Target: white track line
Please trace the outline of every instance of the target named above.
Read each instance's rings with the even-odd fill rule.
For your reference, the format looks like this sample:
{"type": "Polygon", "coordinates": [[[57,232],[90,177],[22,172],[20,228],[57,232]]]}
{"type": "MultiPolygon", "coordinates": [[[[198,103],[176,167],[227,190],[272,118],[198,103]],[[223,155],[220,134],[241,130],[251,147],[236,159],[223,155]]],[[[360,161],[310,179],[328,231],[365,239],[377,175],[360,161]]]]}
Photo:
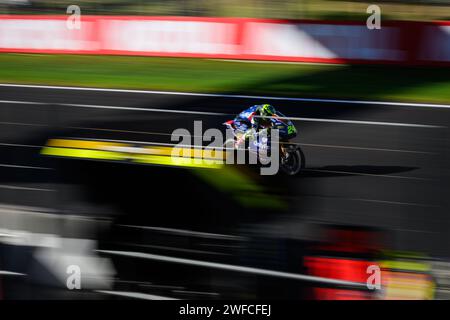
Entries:
{"type": "Polygon", "coordinates": [[[51,125],[45,124],[37,124],[31,123],[13,122],[0,122],[0,125],[4,125],[19,126],[27,126],[44,127],[48,127],[51,125]]]}
{"type": "Polygon", "coordinates": [[[349,149],[362,150],[372,151],[393,152],[405,153],[424,154],[437,154],[436,152],[418,151],[413,150],[395,149],[383,148],[361,147],[352,146],[334,145],[313,144],[303,143],[294,143],[292,144],[308,147],[329,148],[349,149]]]}
{"type": "MultiPolygon", "coordinates": [[[[194,111],[170,109],[165,109],[143,108],[133,107],[117,106],[99,105],[77,104],[53,103],[53,105],[68,107],[91,108],[98,109],[121,110],[127,110],[147,112],[175,113],[180,114],[187,114],[206,115],[219,116],[232,115],[232,114],[212,112],[194,111]]],[[[311,118],[295,117],[277,117],[281,119],[289,119],[295,121],[325,122],[332,123],[341,123],[363,125],[397,126],[402,127],[425,128],[444,128],[446,127],[434,125],[416,124],[392,122],[386,122],[366,121],[354,120],[332,119],[311,118]]],[[[35,105],[47,105],[52,103],[34,102],[22,101],[0,100],[0,103],[32,104],[35,105]]]]}
{"type": "Polygon", "coordinates": [[[5,100],[0,100],[0,103],[13,104],[18,104],[41,105],[54,105],[68,107],[91,108],[100,109],[123,110],[141,111],[148,112],[174,113],[183,114],[211,115],[215,116],[220,115],[229,115],[231,114],[213,112],[193,111],[182,110],[168,109],[142,108],[134,107],[116,106],[100,105],[78,104],[58,103],[36,102],[25,101],[5,100]]]}
{"type": "Polygon", "coordinates": [[[134,111],[155,112],[168,113],[187,114],[204,115],[221,116],[230,115],[232,114],[214,112],[192,111],[184,110],[168,109],[146,108],[131,107],[117,106],[99,105],[77,104],[55,104],[57,105],[73,107],[88,108],[106,109],[119,110],[130,110],[134,111]]]}
{"type": "MultiPolygon", "coordinates": [[[[114,142],[122,143],[137,144],[149,145],[164,146],[174,146],[192,148],[214,149],[223,149],[225,148],[219,147],[209,146],[191,145],[187,144],[171,143],[153,142],[143,141],[129,140],[107,139],[96,138],[76,137],[65,137],[64,139],[82,140],[93,141],[114,142]]],[[[228,148],[228,150],[236,150],[233,148],[228,148]]]]}
{"type": "Polygon", "coordinates": [[[42,167],[27,166],[19,165],[4,164],[0,164],[0,167],[15,168],[24,169],[28,169],[45,170],[52,170],[52,168],[42,167]]]}
{"type": "Polygon", "coordinates": [[[49,104],[51,103],[37,102],[27,101],[9,100],[0,100],[0,103],[15,104],[21,104],[38,105],[44,105],[49,104]]]}
{"type": "Polygon", "coordinates": [[[24,187],[8,185],[0,185],[0,188],[6,189],[17,190],[37,191],[52,192],[57,191],[53,189],[38,188],[24,187]]]}
{"type": "Polygon", "coordinates": [[[333,170],[319,169],[311,169],[305,168],[301,170],[303,171],[314,172],[326,173],[330,173],[346,175],[368,176],[373,177],[395,178],[400,179],[418,180],[427,181],[434,181],[433,179],[416,177],[400,176],[396,175],[376,174],[362,173],[358,172],[344,171],[333,170]]]}
{"type": "Polygon", "coordinates": [[[244,95],[226,94],[199,93],[187,92],[158,91],[152,90],[139,90],[123,89],[101,88],[83,87],[61,86],[32,85],[18,84],[8,84],[2,83],[0,86],[7,87],[29,88],[44,89],[67,90],[95,91],[104,92],[117,92],[124,93],[147,94],[174,95],[181,96],[191,96],[214,97],[229,98],[252,99],[277,100],[293,101],[312,102],[338,103],[355,104],[360,104],[392,106],[424,107],[439,108],[443,108],[450,109],[450,105],[442,104],[416,103],[377,101],[355,100],[326,99],[314,98],[303,98],[285,97],[263,96],[244,95]]]}
{"type": "Polygon", "coordinates": [[[446,128],[443,126],[434,125],[416,124],[407,123],[389,122],[379,122],[371,121],[349,120],[329,119],[311,118],[292,117],[284,119],[289,119],[295,121],[319,122],[340,123],[351,124],[364,125],[368,125],[391,126],[404,127],[423,128],[446,128]]]}
{"type": "Polygon", "coordinates": [[[0,143],[0,146],[4,146],[19,147],[37,148],[42,148],[42,146],[34,145],[19,144],[9,143],[0,143]]]}
{"type": "MultiPolygon", "coordinates": [[[[339,145],[325,145],[319,144],[297,143],[291,143],[297,145],[308,147],[329,148],[347,149],[354,150],[378,151],[383,152],[413,153],[414,154],[425,154],[434,155],[439,153],[434,152],[420,151],[409,150],[397,149],[377,148],[365,147],[347,146],[339,145]]],[[[138,132],[122,130],[118,130],[112,129],[113,130],[105,129],[86,128],[80,127],[70,127],[68,128],[81,129],[93,130],[108,131],[123,132],[132,133],[151,134],[160,135],[171,135],[169,134],[160,133],[144,132],[138,132]]],[[[42,148],[45,146],[29,145],[18,144],[8,143],[0,143],[0,146],[22,147],[37,148],[42,148]]],[[[161,144],[162,145],[175,146],[179,144],[171,143],[173,144],[151,142],[139,141],[132,141],[116,140],[119,141],[133,143],[157,145],[161,144]]]]}
{"type": "Polygon", "coordinates": [[[98,290],[95,290],[95,292],[106,294],[115,295],[125,297],[135,298],[139,299],[150,300],[179,300],[179,299],[168,297],[156,295],[146,294],[137,292],[119,291],[98,290]]]}
{"type": "Polygon", "coordinates": [[[368,202],[382,204],[402,205],[407,206],[425,207],[430,208],[439,208],[442,206],[429,204],[420,203],[402,202],[398,201],[394,201],[375,199],[356,198],[352,198],[337,196],[328,195],[310,194],[302,194],[301,197],[306,197],[319,198],[332,200],[343,201],[341,200],[347,201],[351,201],[368,202]]]}
{"type": "MultiPolygon", "coordinates": [[[[332,148],[351,149],[359,150],[376,151],[395,152],[404,153],[427,154],[438,154],[435,152],[421,151],[398,149],[381,148],[363,147],[352,146],[334,145],[315,144],[303,143],[292,143],[291,144],[304,146],[311,147],[332,148]]],[[[136,134],[151,135],[169,136],[173,135],[170,133],[157,132],[147,131],[137,131],[129,130],[113,129],[103,128],[85,127],[69,126],[68,129],[87,130],[95,131],[116,132],[136,134]]],[[[35,124],[21,123],[0,122],[0,124],[15,125],[32,126],[35,124]]],[[[17,146],[21,146],[34,147],[29,145],[21,145],[0,143],[0,146],[4,145],[17,146]]],[[[184,136],[192,137],[194,138],[199,136],[191,135],[181,135],[184,136]]],[[[35,126],[41,126],[40,124],[35,126]]]]}
{"type": "Polygon", "coordinates": [[[205,292],[197,291],[179,290],[172,290],[173,293],[189,294],[200,295],[218,296],[220,296],[220,294],[215,292],[205,292]]]}
{"type": "Polygon", "coordinates": [[[188,230],[171,228],[157,227],[147,226],[131,225],[127,225],[119,224],[119,226],[131,228],[136,228],[150,230],[176,234],[189,235],[198,237],[211,238],[225,239],[234,240],[245,240],[245,238],[239,236],[220,234],[214,233],[210,233],[188,230]]]}
{"type": "Polygon", "coordinates": [[[339,280],[314,276],[291,273],[248,267],[225,264],[205,261],[173,257],[139,252],[123,251],[101,250],[97,250],[98,252],[108,254],[125,256],[137,258],[141,258],[166,262],[184,264],[196,266],[240,272],[285,278],[299,280],[339,285],[356,286],[356,287],[365,288],[366,284],[355,282],[339,280]]]}
{"type": "MultiPolygon", "coordinates": [[[[439,154],[436,152],[422,151],[399,149],[380,148],[366,147],[349,146],[339,145],[317,144],[305,143],[296,143],[292,142],[291,144],[309,147],[330,148],[346,149],[363,150],[371,151],[392,152],[404,153],[425,154],[431,154],[429,155],[439,154]]],[[[103,128],[83,127],[69,126],[68,129],[86,130],[97,131],[116,132],[136,134],[150,135],[171,136],[171,133],[156,132],[148,131],[137,131],[129,130],[113,129],[103,128]]],[[[0,146],[4,146],[41,148],[42,146],[33,145],[29,145],[9,143],[1,143],[0,141],[0,146]]],[[[22,125],[26,126],[35,124],[20,123],[5,123],[10,125],[22,125]]],[[[192,135],[193,139],[194,138],[199,136],[192,135]]],[[[6,124],[4,123],[0,123],[1,124],[6,124]]]]}
{"type": "Polygon", "coordinates": [[[164,246],[156,245],[151,245],[133,244],[134,246],[139,247],[149,248],[161,250],[172,251],[184,252],[191,253],[206,255],[232,255],[228,253],[224,253],[213,251],[209,251],[201,250],[189,249],[177,247],[164,246]]]}
{"type": "Polygon", "coordinates": [[[356,201],[367,202],[396,205],[413,206],[421,207],[434,208],[440,208],[440,206],[436,205],[432,205],[420,203],[415,203],[405,202],[395,201],[381,200],[373,199],[355,198],[347,198],[346,200],[356,201]]]}
{"type": "Polygon", "coordinates": [[[0,276],[24,276],[27,275],[22,273],[12,272],[8,271],[0,270],[0,276]]]}
{"type": "MultiPolygon", "coordinates": [[[[421,151],[398,149],[381,148],[363,147],[352,146],[334,145],[315,144],[301,143],[292,143],[290,144],[312,147],[331,148],[352,149],[359,150],[376,151],[395,152],[404,153],[427,154],[438,154],[435,152],[421,151]]],[[[173,135],[170,133],[156,132],[146,131],[135,131],[129,130],[111,129],[103,128],[81,127],[67,127],[71,129],[87,130],[98,131],[117,132],[137,134],[152,135],[169,136],[173,135]]],[[[182,136],[194,137],[194,138],[199,136],[191,135],[193,136],[187,135],[182,136]]]]}
{"type": "MultiPolygon", "coordinates": [[[[198,147],[215,149],[218,147],[188,145],[173,143],[165,143],[141,141],[131,140],[105,139],[91,139],[83,137],[69,137],[66,139],[82,140],[95,141],[114,142],[119,143],[142,144],[147,145],[168,146],[189,147],[187,148],[198,147]]],[[[371,174],[358,173],[343,171],[338,171],[315,169],[308,169],[306,168],[302,171],[312,171],[333,173],[348,174],[354,175],[369,176],[374,176],[394,178],[398,178],[418,180],[433,181],[433,179],[400,176],[371,174]]],[[[231,148],[230,150],[236,150],[231,148]]]]}

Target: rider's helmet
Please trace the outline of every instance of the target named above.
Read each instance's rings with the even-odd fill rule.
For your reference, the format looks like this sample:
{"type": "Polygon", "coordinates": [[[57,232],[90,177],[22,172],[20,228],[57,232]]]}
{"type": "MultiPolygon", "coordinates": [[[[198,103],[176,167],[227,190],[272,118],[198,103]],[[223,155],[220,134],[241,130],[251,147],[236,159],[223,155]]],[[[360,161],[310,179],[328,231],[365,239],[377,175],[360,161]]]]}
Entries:
{"type": "Polygon", "coordinates": [[[268,104],[263,104],[260,110],[260,114],[262,119],[265,120],[267,120],[276,113],[276,112],[275,108],[272,105],[268,104]]]}

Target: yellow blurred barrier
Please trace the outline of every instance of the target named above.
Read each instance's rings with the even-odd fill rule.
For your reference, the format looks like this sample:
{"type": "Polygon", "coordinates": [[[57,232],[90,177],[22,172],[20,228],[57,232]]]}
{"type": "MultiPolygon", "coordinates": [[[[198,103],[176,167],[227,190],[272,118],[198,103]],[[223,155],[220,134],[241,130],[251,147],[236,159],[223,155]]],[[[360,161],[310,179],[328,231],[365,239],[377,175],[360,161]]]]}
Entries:
{"type": "Polygon", "coordinates": [[[129,161],[139,163],[159,165],[181,167],[217,169],[222,167],[225,161],[226,153],[222,151],[199,148],[154,146],[137,147],[130,144],[113,142],[88,140],[62,139],[51,139],[41,151],[42,155],[72,158],[100,160],[129,161]]]}
{"type": "Polygon", "coordinates": [[[221,150],[175,146],[176,147],[162,146],[137,146],[127,143],[74,139],[51,139],[41,151],[41,155],[70,158],[83,159],[117,161],[132,162],[142,164],[199,169],[221,169],[212,174],[203,170],[192,170],[195,174],[215,188],[223,192],[231,194],[238,202],[245,206],[279,209],[286,209],[287,205],[283,200],[269,193],[253,179],[232,167],[225,167],[227,152],[221,150]]]}
{"type": "Polygon", "coordinates": [[[126,155],[116,152],[84,149],[64,148],[48,147],[44,147],[41,152],[41,154],[50,156],[54,156],[76,158],[94,159],[113,160],[126,160],[126,155]]]}

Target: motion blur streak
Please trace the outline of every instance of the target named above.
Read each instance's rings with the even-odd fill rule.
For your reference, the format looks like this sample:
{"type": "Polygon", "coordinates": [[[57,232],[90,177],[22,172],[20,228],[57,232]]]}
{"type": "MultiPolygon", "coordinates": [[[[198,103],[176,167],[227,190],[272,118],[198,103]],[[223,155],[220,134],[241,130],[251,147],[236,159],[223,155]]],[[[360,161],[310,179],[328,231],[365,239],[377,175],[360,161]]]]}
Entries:
{"type": "MultiPolygon", "coordinates": [[[[29,88],[64,90],[96,91],[103,92],[116,92],[142,94],[174,95],[201,97],[226,98],[234,98],[258,100],[263,100],[311,102],[340,104],[362,104],[388,106],[420,107],[441,108],[450,108],[450,105],[444,104],[416,103],[383,101],[352,100],[317,98],[302,98],[288,97],[266,96],[239,95],[233,94],[214,94],[204,93],[182,92],[178,92],[143,90],[133,90],[119,89],[87,87],[74,87],[56,86],[34,85],[8,84],[2,83],[0,86],[8,87],[29,88]]],[[[0,100],[0,103],[34,104],[43,104],[43,103],[27,101],[22,101],[0,100]]]]}
{"type": "Polygon", "coordinates": [[[266,275],[270,276],[287,278],[295,280],[299,280],[315,282],[319,282],[325,284],[331,284],[361,288],[366,288],[366,283],[362,283],[347,281],[341,281],[325,278],[282,272],[239,266],[222,264],[203,261],[199,261],[187,259],[183,259],[165,256],[155,255],[138,252],[112,251],[105,250],[98,252],[113,255],[121,255],[139,258],[159,260],[164,261],[183,264],[187,264],[227,270],[248,273],[266,275]]]}
{"type": "Polygon", "coordinates": [[[121,143],[113,143],[101,141],[75,140],[63,139],[52,139],[47,143],[47,147],[42,148],[41,154],[49,156],[69,157],[91,159],[117,160],[130,161],[149,164],[173,166],[217,169],[221,167],[226,157],[224,152],[215,150],[211,151],[202,149],[177,147],[136,147],[129,144],[121,143]]]}
{"type": "MultiPolygon", "coordinates": [[[[316,300],[450,299],[450,69],[450,3],[446,0],[410,1],[381,1],[376,5],[362,1],[328,0],[295,0],[277,1],[233,0],[183,1],[89,0],[75,1],[82,14],[69,15],[66,1],[36,0],[0,1],[0,299],[20,300],[67,299],[117,300],[122,299],[163,300],[205,299],[244,300],[299,299],[316,300]],[[271,165],[281,168],[273,176],[247,151],[240,153],[230,139],[229,131],[252,134],[250,129],[278,128],[283,139],[270,147],[271,165]]],[[[259,146],[249,139],[248,149],[259,146]]]]}
{"type": "MultiPolygon", "coordinates": [[[[171,132],[176,128],[192,129],[193,120],[203,120],[204,128],[219,128],[228,117],[250,102],[240,98],[183,97],[129,93],[47,89],[21,88],[0,89],[5,99],[13,101],[19,96],[34,101],[48,101],[51,96],[54,103],[38,105],[0,104],[4,122],[39,124],[35,126],[2,125],[4,136],[2,143],[3,183],[15,189],[0,189],[2,202],[21,206],[17,209],[7,208],[1,224],[7,234],[14,230],[98,239],[98,250],[140,252],[147,254],[311,276],[339,281],[362,282],[366,264],[380,265],[383,285],[390,289],[383,294],[364,290],[329,288],[306,281],[291,282],[261,274],[262,280],[254,283],[245,273],[231,273],[223,268],[204,273],[204,267],[114,255],[105,257],[114,265],[118,277],[109,291],[177,298],[201,297],[206,298],[244,297],[249,293],[256,298],[280,296],[279,285],[289,289],[284,297],[340,299],[428,298],[447,297],[445,283],[446,265],[435,261],[445,261],[448,251],[445,241],[448,223],[445,196],[448,173],[446,163],[448,115],[446,109],[358,104],[314,104],[286,100],[278,107],[286,114],[301,118],[347,119],[357,121],[415,123],[443,128],[392,126],[385,127],[351,123],[298,121],[300,136],[292,142],[303,146],[307,159],[307,168],[296,177],[262,177],[252,167],[227,165],[204,168],[178,166],[169,159],[177,145],[170,143],[171,132]],[[423,260],[434,267],[421,270],[408,268],[407,274],[415,274],[410,283],[414,288],[423,288],[408,296],[398,290],[405,283],[402,277],[408,264],[399,265],[397,261],[406,258],[384,253],[385,248],[426,253],[430,258],[417,254],[407,258],[411,265],[423,260]],[[184,113],[144,112],[133,110],[133,106],[192,111],[209,110],[210,115],[184,113]],[[344,229],[353,244],[365,244],[370,238],[379,244],[356,248],[339,244],[342,238],[329,230],[344,229]],[[84,104],[88,101],[94,105],[132,106],[128,109],[73,108],[68,104],[84,104]],[[82,222],[65,222],[49,211],[84,217],[82,222]],[[196,233],[233,235],[237,238],[197,237],[196,233]],[[184,286],[186,292],[171,292],[166,286],[184,286]],[[219,295],[198,295],[191,292],[209,292],[206,285],[219,295]],[[164,204],[164,211],[155,208],[154,203],[164,204]],[[428,277],[436,273],[440,274],[433,283],[428,277]],[[140,283],[153,282],[153,288],[140,283]],[[396,150],[409,150],[415,152],[392,152],[396,150]],[[183,233],[166,230],[190,230],[183,233]],[[351,263],[356,258],[361,264],[351,263]],[[32,167],[53,169],[39,170],[32,167]]],[[[41,293],[40,281],[17,260],[1,259],[10,262],[0,269],[26,274],[34,289],[41,293]]],[[[17,289],[21,277],[4,277],[3,285],[9,297],[24,296],[24,291],[17,289]]],[[[66,292],[60,282],[47,297],[65,296],[92,297],[97,291],[66,292]]],[[[34,242],[27,239],[28,246],[13,246],[7,241],[2,242],[3,257],[27,248],[34,242]]],[[[192,146],[178,146],[180,154],[191,160],[196,154],[192,146]]],[[[31,256],[40,271],[42,259],[31,256]]],[[[226,155],[217,151],[217,160],[226,155]]],[[[49,273],[60,272],[45,266],[49,273]]],[[[114,296],[104,293],[102,299],[114,296]]]]}

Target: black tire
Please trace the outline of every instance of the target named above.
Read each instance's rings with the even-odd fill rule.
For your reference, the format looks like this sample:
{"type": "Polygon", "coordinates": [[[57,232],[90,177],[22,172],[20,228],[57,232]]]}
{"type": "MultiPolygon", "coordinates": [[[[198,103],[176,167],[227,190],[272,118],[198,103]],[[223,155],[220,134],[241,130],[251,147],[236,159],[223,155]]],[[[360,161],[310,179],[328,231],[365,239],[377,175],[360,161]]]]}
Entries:
{"type": "Polygon", "coordinates": [[[306,166],[306,161],[305,156],[302,149],[298,146],[297,149],[300,153],[301,159],[301,169],[304,169],[306,166]]]}
{"type": "Polygon", "coordinates": [[[288,164],[284,163],[281,164],[281,168],[282,170],[285,174],[293,176],[297,174],[301,171],[301,169],[305,168],[305,157],[303,152],[300,147],[296,147],[289,150],[288,151],[288,152],[290,156],[289,162],[288,164]]]}

